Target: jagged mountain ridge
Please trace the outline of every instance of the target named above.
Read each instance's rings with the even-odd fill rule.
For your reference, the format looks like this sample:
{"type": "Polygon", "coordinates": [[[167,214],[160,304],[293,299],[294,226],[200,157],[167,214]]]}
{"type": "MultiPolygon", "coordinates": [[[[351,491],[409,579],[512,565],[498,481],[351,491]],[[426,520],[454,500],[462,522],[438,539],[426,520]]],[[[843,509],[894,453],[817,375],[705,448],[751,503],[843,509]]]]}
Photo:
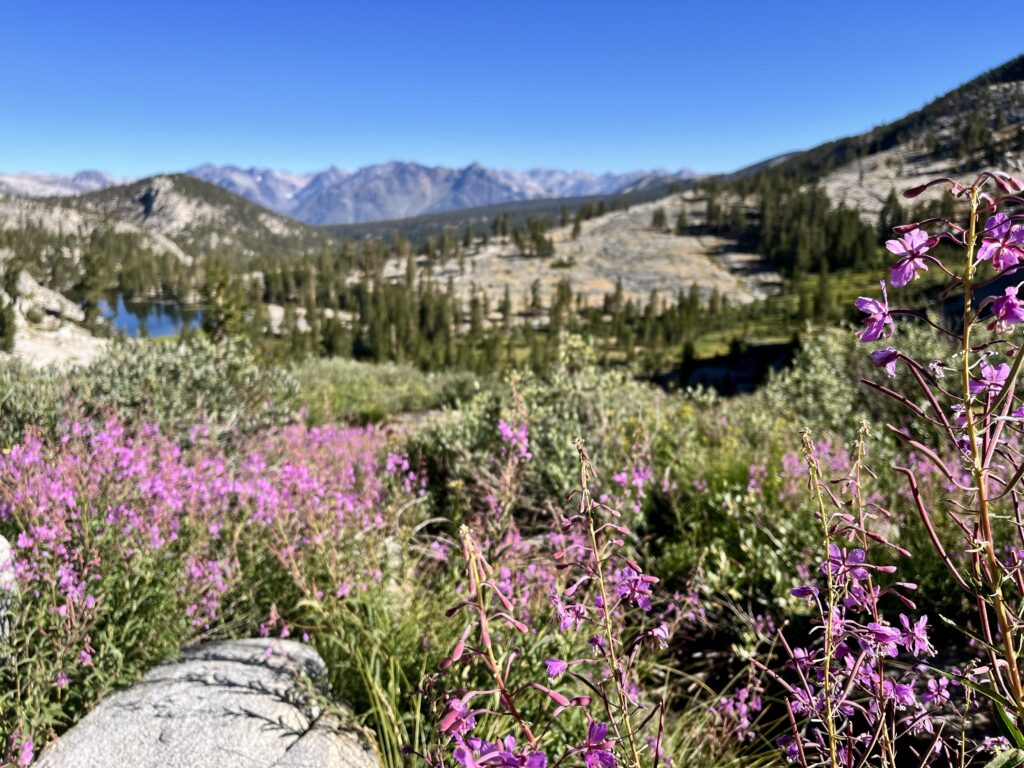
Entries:
{"type": "Polygon", "coordinates": [[[205,164],[187,171],[189,175],[217,185],[256,204],[279,213],[289,214],[294,207],[294,196],[310,183],[318,174],[298,174],[266,168],[258,168],[252,167],[245,169],[230,165],[205,164]]]}
{"type": "Polygon", "coordinates": [[[475,163],[463,168],[432,167],[410,162],[391,162],[365,167],[354,172],[333,168],[305,176],[256,168],[244,169],[233,166],[202,166],[188,173],[226,188],[273,210],[314,225],[357,223],[397,219],[516,201],[615,193],[643,179],[656,178],[690,178],[690,172],[644,171],[602,175],[546,169],[516,171],[491,169],[475,163]]]}
{"type": "MultiPolygon", "coordinates": [[[[245,261],[253,257],[281,258],[331,247],[341,239],[368,235],[340,227],[321,230],[254,204],[245,198],[262,194],[269,199],[288,198],[293,206],[340,206],[352,215],[361,207],[400,219],[415,210],[439,210],[437,227],[485,226],[502,207],[545,205],[539,214],[555,221],[563,196],[597,183],[618,184],[622,177],[577,175],[554,171],[517,172],[494,171],[475,164],[463,169],[428,168],[409,163],[390,163],[351,173],[335,168],[308,177],[258,169],[235,169],[217,185],[186,174],[157,176],[76,196],[35,200],[0,196],[0,230],[28,227],[50,233],[55,245],[60,234],[106,226],[127,234],[140,233],[139,242],[152,252],[188,258],[214,253],[245,261]],[[513,185],[521,199],[509,201],[505,196],[513,185]],[[549,198],[531,198],[545,190],[555,190],[549,198]],[[229,180],[239,194],[228,191],[229,180]],[[479,211],[481,222],[469,215],[479,211]]],[[[793,173],[823,186],[833,202],[857,206],[868,221],[877,218],[877,210],[890,190],[906,188],[922,177],[950,173],[961,176],[984,164],[1019,171],[1024,157],[1024,55],[940,97],[922,109],[868,132],[775,158],[748,169],[749,173],[793,173]],[[957,149],[971,134],[974,148],[957,149]]],[[[661,192],[648,174],[632,179],[625,189],[641,190],[646,200],[667,195],[669,184],[661,192]]],[[[219,176],[222,167],[205,166],[204,175],[219,176]]]]}
{"type": "MultiPolygon", "coordinates": [[[[520,171],[491,169],[475,163],[463,168],[450,168],[407,162],[393,162],[368,166],[352,172],[332,167],[320,172],[301,174],[266,168],[206,164],[190,169],[187,174],[220,187],[272,211],[315,225],[374,222],[524,200],[613,194],[633,185],[692,178],[691,172],[646,171],[598,174],[550,169],[520,171]]],[[[34,197],[69,196],[102,190],[122,183],[99,171],[89,171],[69,176],[49,174],[0,174],[0,194],[34,197]]]]}

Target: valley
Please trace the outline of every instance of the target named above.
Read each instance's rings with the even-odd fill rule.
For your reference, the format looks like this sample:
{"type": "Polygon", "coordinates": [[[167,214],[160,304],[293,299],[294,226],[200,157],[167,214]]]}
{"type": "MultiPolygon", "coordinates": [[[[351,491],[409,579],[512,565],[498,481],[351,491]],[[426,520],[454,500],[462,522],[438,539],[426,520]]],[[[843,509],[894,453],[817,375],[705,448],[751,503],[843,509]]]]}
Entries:
{"type": "Polygon", "coordinates": [[[675,4],[203,3],[17,5],[5,10],[0,58],[7,64],[0,135],[0,768],[880,768],[1011,768],[1024,765],[1024,70],[1012,8],[977,10],[939,0],[899,7],[675,4]]]}

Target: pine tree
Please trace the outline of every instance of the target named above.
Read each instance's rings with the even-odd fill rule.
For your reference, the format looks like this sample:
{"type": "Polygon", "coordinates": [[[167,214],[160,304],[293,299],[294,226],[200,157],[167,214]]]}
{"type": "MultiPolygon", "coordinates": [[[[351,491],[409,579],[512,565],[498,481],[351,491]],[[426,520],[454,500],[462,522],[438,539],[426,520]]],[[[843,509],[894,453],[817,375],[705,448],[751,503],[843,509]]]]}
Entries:
{"type": "Polygon", "coordinates": [[[731,208],[730,215],[729,228],[733,236],[739,237],[746,231],[746,212],[742,204],[738,203],[731,208]]]}
{"type": "Polygon", "coordinates": [[[814,303],[815,317],[816,321],[823,324],[828,322],[833,312],[833,299],[829,269],[827,260],[823,258],[819,270],[817,288],[814,303]]]}
{"type": "Polygon", "coordinates": [[[667,225],[667,217],[665,209],[662,207],[658,207],[653,213],[651,225],[653,229],[660,231],[664,230],[667,225]]]}
{"type": "Polygon", "coordinates": [[[0,307],[0,351],[8,353],[13,351],[15,342],[16,326],[16,322],[13,297],[7,297],[2,307],[0,307]]]}
{"type": "Polygon", "coordinates": [[[677,216],[675,226],[675,234],[679,236],[685,235],[687,230],[687,218],[686,209],[684,205],[677,216]]]}

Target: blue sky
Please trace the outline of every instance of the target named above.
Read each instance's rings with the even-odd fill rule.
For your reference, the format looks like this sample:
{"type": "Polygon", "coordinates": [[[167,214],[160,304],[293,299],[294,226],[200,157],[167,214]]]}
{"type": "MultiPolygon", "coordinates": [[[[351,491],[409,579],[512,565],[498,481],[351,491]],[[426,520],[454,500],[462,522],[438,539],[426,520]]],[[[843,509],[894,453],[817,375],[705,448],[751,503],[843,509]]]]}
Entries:
{"type": "Polygon", "coordinates": [[[459,166],[473,161],[506,168],[555,167],[599,171],[687,167],[702,171],[730,170],[784,151],[809,146],[901,116],[967,79],[1024,51],[1024,13],[1011,2],[965,18],[963,2],[688,2],[373,2],[187,2],[3,2],[0,16],[0,171],[68,172],[97,167],[123,177],[187,168],[207,161],[311,171],[333,164],[347,169],[396,159],[459,166]]]}

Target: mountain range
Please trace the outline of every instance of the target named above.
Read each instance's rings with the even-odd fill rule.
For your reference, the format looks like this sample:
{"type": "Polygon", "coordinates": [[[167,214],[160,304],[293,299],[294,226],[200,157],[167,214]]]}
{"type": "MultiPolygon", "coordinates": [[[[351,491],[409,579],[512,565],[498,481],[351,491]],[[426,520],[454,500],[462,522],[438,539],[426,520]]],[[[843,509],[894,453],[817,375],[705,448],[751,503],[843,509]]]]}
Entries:
{"type": "MultiPolygon", "coordinates": [[[[491,169],[475,163],[462,168],[431,167],[409,162],[392,162],[364,167],[352,173],[333,167],[317,173],[302,174],[264,168],[205,164],[185,172],[189,175],[216,185],[272,211],[314,225],[359,223],[403,218],[516,201],[609,194],[652,183],[693,177],[692,172],[644,171],[597,175],[583,172],[542,169],[519,171],[491,169]]],[[[85,171],[69,176],[30,173],[0,174],[0,194],[30,197],[70,196],[102,190],[120,182],[100,171],[85,171]]]]}
{"type": "MultiPolygon", "coordinates": [[[[727,246],[713,239],[676,236],[652,229],[653,212],[661,205],[670,218],[683,210],[698,235],[707,220],[708,188],[677,182],[678,174],[637,174],[595,176],[557,171],[507,172],[472,165],[462,169],[430,168],[409,163],[389,163],[350,173],[335,168],[310,175],[210,166],[120,184],[98,171],[67,177],[25,175],[0,177],[0,197],[0,252],[8,249],[36,269],[32,276],[54,291],[73,286],[88,254],[113,250],[120,256],[140,252],[181,267],[181,280],[186,282],[194,265],[213,255],[243,269],[269,270],[272,265],[346,249],[343,243],[371,238],[392,244],[399,234],[418,245],[449,232],[491,232],[496,216],[507,226],[523,228],[530,219],[549,221],[554,257],[529,262],[550,280],[571,279],[578,290],[596,290],[595,263],[604,275],[622,271],[625,285],[648,290],[652,258],[667,266],[662,275],[687,273],[681,287],[688,288],[694,274],[704,289],[710,285],[711,269],[692,269],[693,262],[707,266],[709,256],[686,248],[727,246]],[[360,220],[390,221],[320,227],[300,221],[360,220]],[[569,217],[586,210],[581,235],[573,238],[569,217]],[[616,193],[585,196],[578,193],[611,188],[616,193]]],[[[1024,60],[1024,55],[984,74],[896,121],[807,150],[776,157],[716,181],[724,206],[744,205],[749,221],[756,222],[760,205],[755,195],[737,196],[737,182],[763,172],[819,186],[832,204],[857,210],[865,223],[876,227],[890,194],[938,176],[968,178],[982,168],[998,168],[1024,176],[1024,60]]],[[[516,281],[526,273],[512,246],[494,237],[490,245],[474,245],[465,279],[488,291],[502,286],[486,282],[502,268],[516,281]]],[[[666,277],[659,285],[671,294],[677,287],[666,277]]]]}

